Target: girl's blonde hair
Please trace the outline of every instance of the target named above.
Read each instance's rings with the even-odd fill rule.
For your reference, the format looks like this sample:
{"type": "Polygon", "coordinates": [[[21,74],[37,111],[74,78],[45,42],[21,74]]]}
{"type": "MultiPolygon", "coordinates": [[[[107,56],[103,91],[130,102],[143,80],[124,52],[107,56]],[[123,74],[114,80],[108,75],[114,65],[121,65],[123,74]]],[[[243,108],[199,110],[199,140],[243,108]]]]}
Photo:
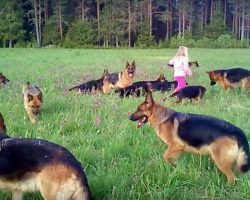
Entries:
{"type": "Polygon", "coordinates": [[[177,54],[176,52],[175,58],[182,56],[183,56],[187,58],[188,58],[188,48],[184,46],[180,46],[178,49],[177,54]]]}

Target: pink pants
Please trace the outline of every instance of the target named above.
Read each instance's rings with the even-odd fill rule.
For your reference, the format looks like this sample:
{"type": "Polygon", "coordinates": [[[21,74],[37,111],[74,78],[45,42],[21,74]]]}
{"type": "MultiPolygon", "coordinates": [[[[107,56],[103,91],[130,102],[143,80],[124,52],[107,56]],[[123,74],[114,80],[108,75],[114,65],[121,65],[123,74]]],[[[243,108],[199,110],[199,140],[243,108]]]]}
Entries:
{"type": "Polygon", "coordinates": [[[178,77],[174,77],[174,80],[178,82],[177,88],[176,88],[174,92],[178,91],[186,86],[186,81],[184,76],[176,76],[178,77]]]}

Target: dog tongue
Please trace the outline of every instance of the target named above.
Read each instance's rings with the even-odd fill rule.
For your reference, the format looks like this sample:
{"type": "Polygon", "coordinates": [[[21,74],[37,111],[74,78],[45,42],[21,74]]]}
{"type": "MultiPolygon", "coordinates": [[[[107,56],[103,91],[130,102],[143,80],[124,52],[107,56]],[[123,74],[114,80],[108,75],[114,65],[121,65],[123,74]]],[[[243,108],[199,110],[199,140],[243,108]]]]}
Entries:
{"type": "Polygon", "coordinates": [[[139,128],[144,124],[139,121],[137,125],[137,128],[139,128]]]}
{"type": "Polygon", "coordinates": [[[144,123],[146,119],[144,116],[141,120],[140,119],[137,125],[137,128],[140,128],[144,123]]]}

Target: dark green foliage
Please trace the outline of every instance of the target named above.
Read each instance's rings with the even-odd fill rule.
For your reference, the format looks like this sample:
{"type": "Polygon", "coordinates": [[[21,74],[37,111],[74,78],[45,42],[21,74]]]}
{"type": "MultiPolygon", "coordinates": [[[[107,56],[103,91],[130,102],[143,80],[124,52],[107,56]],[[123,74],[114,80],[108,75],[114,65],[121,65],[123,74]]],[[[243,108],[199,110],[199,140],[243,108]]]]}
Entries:
{"type": "Polygon", "coordinates": [[[21,17],[20,18],[21,15],[20,10],[17,10],[18,6],[18,3],[14,1],[10,1],[4,4],[2,1],[0,5],[1,6],[0,13],[0,39],[2,42],[4,47],[7,46],[7,42],[10,48],[11,47],[12,47],[15,42],[22,39],[24,32],[23,28],[22,30],[22,25],[23,21],[21,17]]]}
{"type": "Polygon", "coordinates": [[[155,41],[154,36],[150,36],[149,32],[149,28],[147,24],[145,24],[145,23],[141,25],[141,33],[140,33],[136,42],[136,47],[143,48],[147,48],[156,46],[156,42],[155,41]]]}
{"type": "Polygon", "coordinates": [[[97,36],[95,32],[90,26],[87,22],[80,20],[75,22],[70,26],[66,36],[65,47],[70,48],[78,48],[87,46],[96,45],[97,41],[97,36]]]}
{"type": "Polygon", "coordinates": [[[206,29],[205,34],[206,37],[210,39],[219,39],[217,38],[221,35],[228,34],[229,32],[223,23],[223,19],[221,14],[217,12],[213,19],[213,20],[210,24],[206,29]]]}
{"type": "Polygon", "coordinates": [[[58,28],[57,29],[58,25],[57,22],[54,20],[49,20],[45,25],[43,31],[43,42],[42,40],[43,46],[52,45],[56,45],[60,44],[61,40],[60,39],[60,34],[58,28]]]}

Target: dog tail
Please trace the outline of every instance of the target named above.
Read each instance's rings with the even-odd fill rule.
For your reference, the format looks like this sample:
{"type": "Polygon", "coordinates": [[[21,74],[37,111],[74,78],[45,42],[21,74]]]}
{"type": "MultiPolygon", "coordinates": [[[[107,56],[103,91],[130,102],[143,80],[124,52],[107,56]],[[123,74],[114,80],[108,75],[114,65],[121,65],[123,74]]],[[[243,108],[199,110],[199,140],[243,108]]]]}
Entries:
{"type": "Polygon", "coordinates": [[[250,167],[250,154],[249,145],[246,137],[244,133],[237,135],[238,144],[239,148],[239,150],[236,163],[239,172],[245,172],[249,171],[250,167]]]}
{"type": "Polygon", "coordinates": [[[73,91],[71,90],[79,89],[79,86],[78,85],[73,87],[69,89],[67,90],[69,91],[73,91]]]}

